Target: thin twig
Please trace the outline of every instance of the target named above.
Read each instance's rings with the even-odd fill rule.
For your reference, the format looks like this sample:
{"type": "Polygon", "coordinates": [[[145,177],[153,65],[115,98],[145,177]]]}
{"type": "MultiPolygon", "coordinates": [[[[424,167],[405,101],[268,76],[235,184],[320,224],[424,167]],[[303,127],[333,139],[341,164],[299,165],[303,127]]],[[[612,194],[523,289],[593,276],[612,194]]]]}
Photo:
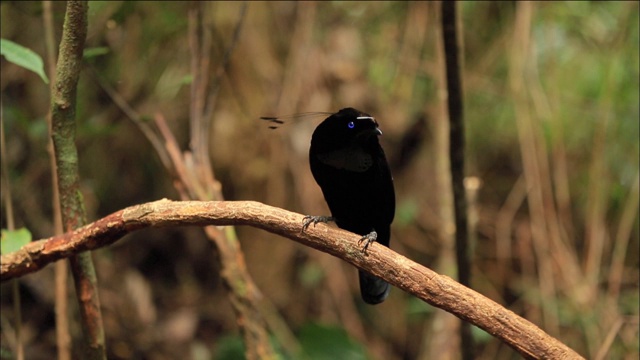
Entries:
{"type": "Polygon", "coordinates": [[[166,151],[163,146],[162,141],[158,135],[154,131],[147,121],[135,110],[131,106],[122,95],[102,78],[93,66],[89,64],[87,67],[88,73],[111,99],[114,103],[139,129],[151,144],[158,155],[163,165],[166,169],[170,169],[170,162],[166,151]]]}
{"type": "MultiPolygon", "coordinates": [[[[527,62],[530,51],[531,24],[533,18],[534,4],[529,2],[517,3],[516,16],[514,26],[509,68],[509,79],[514,101],[515,117],[521,151],[524,175],[528,191],[527,200],[531,221],[531,242],[535,255],[541,299],[551,299],[556,297],[557,289],[555,274],[553,268],[553,237],[549,230],[552,226],[548,222],[549,218],[545,214],[545,198],[543,172],[541,162],[546,161],[541,154],[538,123],[532,118],[526,86],[525,77],[527,62]]],[[[541,308],[545,326],[554,334],[558,333],[557,314],[557,307],[555,303],[550,303],[541,308]]]]}
{"type": "MultiPolygon", "coordinates": [[[[464,186],[464,160],[465,139],[463,109],[463,100],[457,32],[456,1],[442,1],[442,31],[444,48],[447,88],[447,97],[449,120],[449,154],[451,166],[451,179],[452,183],[455,225],[456,253],[458,276],[460,283],[466,286],[470,286],[471,278],[472,258],[470,253],[466,193],[464,186]]],[[[460,329],[462,359],[469,360],[474,359],[474,345],[470,325],[462,322],[460,329]]]]}
{"type": "MultiPolygon", "coordinates": [[[[181,152],[171,133],[166,126],[162,130],[174,168],[179,176],[174,183],[178,191],[188,192],[191,199],[204,200],[223,200],[221,183],[215,178],[209,154],[209,126],[211,119],[205,117],[207,96],[212,102],[215,97],[215,91],[207,95],[208,88],[211,40],[209,32],[205,32],[204,19],[204,3],[193,3],[189,11],[189,42],[191,50],[191,73],[192,77],[190,105],[190,151],[181,152]]],[[[204,230],[208,238],[216,245],[222,269],[220,273],[228,291],[229,299],[240,324],[240,331],[245,341],[245,355],[249,359],[275,358],[276,354],[267,331],[266,318],[261,312],[260,301],[265,302],[264,298],[250,276],[233,226],[228,226],[221,230],[208,225],[204,230]]],[[[163,117],[159,116],[155,119],[157,124],[162,124],[163,117]]],[[[271,313],[271,318],[277,317],[278,313],[271,313]]],[[[222,64],[222,70],[227,64],[222,64]]]]}
{"type": "Polygon", "coordinates": [[[241,31],[245,22],[247,5],[246,0],[242,5],[239,16],[230,43],[227,47],[219,64],[215,73],[215,77],[211,83],[208,92],[209,95],[206,104],[203,115],[203,131],[206,135],[209,133],[211,120],[218,92],[221,86],[222,79],[226,72],[233,52],[239,42],[241,31]]]}
{"type": "Polygon", "coordinates": [[[636,172],[635,179],[627,196],[627,200],[622,208],[622,212],[616,233],[611,256],[611,262],[608,279],[607,297],[610,304],[617,304],[623,279],[623,275],[625,268],[625,259],[628,254],[628,248],[632,235],[633,228],[638,218],[638,209],[640,201],[639,191],[640,193],[640,172],[636,172]]]}
{"type": "MultiPolygon", "coordinates": [[[[68,312],[68,268],[66,263],[62,262],[56,262],[54,272],[55,280],[55,304],[57,360],[71,360],[71,341],[68,312]]],[[[56,69],[55,36],[53,21],[52,2],[47,0],[43,1],[43,24],[44,36],[48,74],[50,81],[50,97],[53,94],[56,81],[56,69]]],[[[60,207],[60,199],[57,176],[55,152],[52,137],[52,109],[49,109],[47,116],[47,124],[49,133],[48,148],[50,167],[51,165],[52,189],[52,201],[54,234],[58,235],[63,233],[62,218],[60,207]]]]}
{"type": "MultiPolygon", "coordinates": [[[[15,226],[12,199],[10,181],[8,174],[7,160],[6,155],[7,154],[5,140],[5,135],[3,117],[3,109],[2,102],[0,99],[0,145],[2,177],[2,190],[5,199],[6,219],[7,229],[11,231],[15,230],[15,226]]],[[[22,328],[21,305],[19,285],[16,279],[12,283],[12,297],[15,320],[15,334],[16,360],[24,360],[24,347],[22,335],[22,328]]]]}

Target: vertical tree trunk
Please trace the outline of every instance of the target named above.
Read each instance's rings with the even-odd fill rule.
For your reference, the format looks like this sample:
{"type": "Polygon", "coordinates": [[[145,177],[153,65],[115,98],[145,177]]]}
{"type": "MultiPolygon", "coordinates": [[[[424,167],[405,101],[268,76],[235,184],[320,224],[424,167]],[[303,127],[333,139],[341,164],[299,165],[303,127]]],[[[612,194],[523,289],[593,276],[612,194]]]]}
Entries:
{"type": "MultiPolygon", "coordinates": [[[[471,276],[471,256],[469,248],[468,231],[467,202],[464,181],[464,170],[465,164],[464,160],[465,138],[463,110],[463,101],[461,73],[461,60],[457,30],[456,1],[443,1],[442,6],[442,25],[446,74],[446,85],[449,125],[449,158],[450,162],[455,224],[456,257],[459,283],[470,288],[471,276]]],[[[472,360],[474,347],[470,324],[463,321],[460,328],[461,350],[462,358],[466,360],[472,360]]]]}
{"type": "MultiPolygon", "coordinates": [[[[432,5],[430,19],[434,20],[430,30],[439,33],[435,38],[436,69],[443,69],[438,72],[437,82],[438,106],[433,123],[433,141],[430,153],[433,154],[434,170],[434,180],[437,196],[436,203],[440,226],[437,233],[441,244],[441,249],[435,269],[439,273],[455,278],[455,226],[449,155],[449,126],[447,114],[445,67],[445,63],[441,31],[439,23],[441,8],[441,3],[429,3],[432,5]]],[[[455,359],[457,355],[458,341],[456,336],[459,326],[459,321],[455,316],[443,311],[436,311],[430,327],[425,334],[426,338],[423,342],[425,346],[420,355],[420,359],[455,359]]]]}

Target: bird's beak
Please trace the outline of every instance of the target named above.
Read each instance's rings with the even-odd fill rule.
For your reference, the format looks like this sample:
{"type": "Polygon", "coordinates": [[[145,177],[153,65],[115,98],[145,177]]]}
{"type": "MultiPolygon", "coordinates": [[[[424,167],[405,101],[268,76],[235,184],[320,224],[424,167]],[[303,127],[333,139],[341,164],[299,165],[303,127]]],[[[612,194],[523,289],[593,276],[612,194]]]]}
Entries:
{"type": "Polygon", "coordinates": [[[367,129],[366,130],[361,132],[356,136],[362,141],[367,141],[371,140],[375,138],[377,139],[377,135],[378,136],[382,135],[382,131],[378,128],[377,127],[373,128],[367,129]]]}

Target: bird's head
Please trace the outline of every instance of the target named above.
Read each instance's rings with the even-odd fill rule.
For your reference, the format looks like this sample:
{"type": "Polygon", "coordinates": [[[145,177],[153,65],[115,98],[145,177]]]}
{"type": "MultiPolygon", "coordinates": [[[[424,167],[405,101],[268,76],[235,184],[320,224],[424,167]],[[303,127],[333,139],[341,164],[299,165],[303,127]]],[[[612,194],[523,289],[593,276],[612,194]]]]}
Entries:
{"type": "Polygon", "coordinates": [[[369,115],[353,108],[345,108],[330,116],[319,125],[314,132],[312,139],[312,144],[320,150],[333,150],[348,147],[360,147],[367,148],[371,146],[378,146],[378,136],[382,134],[375,119],[369,115]]]}

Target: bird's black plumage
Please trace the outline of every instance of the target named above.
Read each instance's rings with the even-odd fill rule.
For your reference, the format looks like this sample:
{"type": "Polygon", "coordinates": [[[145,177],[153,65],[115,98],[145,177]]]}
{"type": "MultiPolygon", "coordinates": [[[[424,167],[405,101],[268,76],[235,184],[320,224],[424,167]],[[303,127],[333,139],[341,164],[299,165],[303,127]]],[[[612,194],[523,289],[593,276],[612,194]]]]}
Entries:
{"type": "MultiPolygon", "coordinates": [[[[312,137],[309,155],[310,167],[315,180],[321,188],[333,219],[340,228],[362,235],[365,241],[364,250],[374,240],[385,246],[389,246],[390,236],[390,226],[393,220],[395,211],[395,195],[392,178],[384,152],[378,141],[378,136],[382,134],[374,118],[353,108],[345,108],[325,119],[315,130],[312,137]]],[[[364,301],[370,304],[376,304],[385,300],[388,295],[390,287],[388,283],[361,270],[359,274],[361,294],[364,301]]],[[[309,217],[306,226],[310,222],[327,221],[327,217],[309,217]]]]}

